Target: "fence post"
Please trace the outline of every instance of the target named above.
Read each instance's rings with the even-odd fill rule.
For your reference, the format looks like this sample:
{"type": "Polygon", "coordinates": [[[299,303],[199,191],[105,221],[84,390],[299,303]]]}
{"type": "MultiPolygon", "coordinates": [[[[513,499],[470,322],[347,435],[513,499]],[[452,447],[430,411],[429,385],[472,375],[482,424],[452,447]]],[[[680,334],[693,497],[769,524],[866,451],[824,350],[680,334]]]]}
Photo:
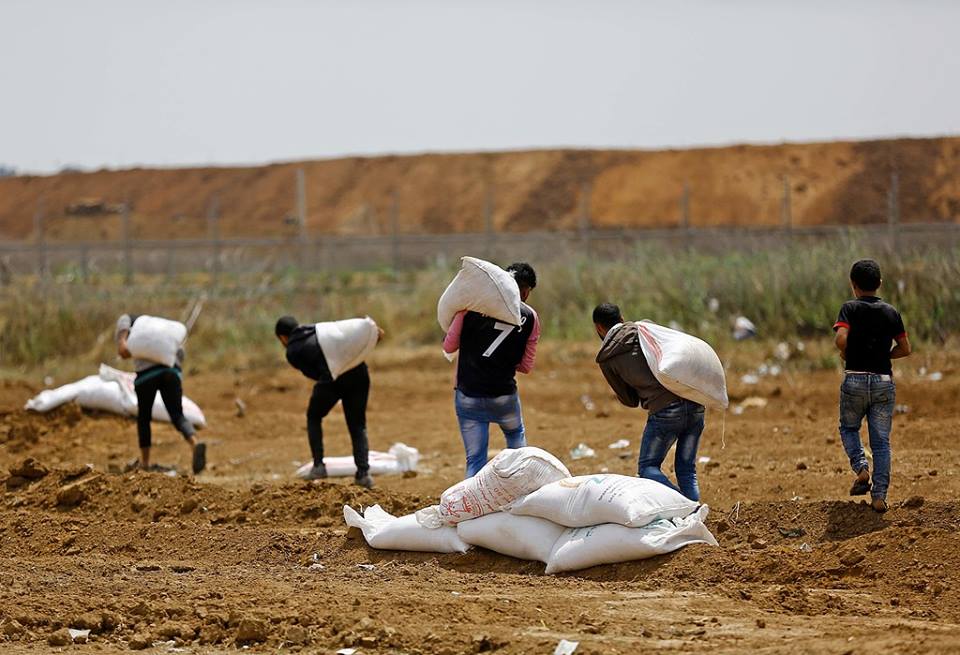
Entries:
{"type": "Polygon", "coordinates": [[[783,175],[783,192],[781,204],[781,222],[788,239],[792,239],[792,200],[790,183],[788,175],[783,175]]]}
{"type": "Polygon", "coordinates": [[[899,194],[899,175],[896,169],[891,174],[890,185],[888,192],[888,205],[887,209],[888,217],[889,244],[892,251],[898,249],[899,233],[900,209],[899,194]]]}
{"type": "Polygon", "coordinates": [[[590,210],[592,186],[589,181],[584,181],[581,186],[580,208],[579,215],[579,230],[584,249],[584,254],[589,259],[591,250],[591,232],[592,228],[591,221],[590,210]]]}
{"type": "Polygon", "coordinates": [[[391,242],[392,266],[394,271],[398,272],[401,266],[400,249],[399,220],[399,194],[397,190],[393,190],[391,194],[390,216],[391,228],[391,242]]]}
{"type": "Polygon", "coordinates": [[[89,274],[89,251],[87,245],[85,244],[81,247],[80,254],[80,269],[81,279],[84,283],[88,282],[89,274]]]}
{"type": "Polygon", "coordinates": [[[483,210],[485,238],[486,242],[486,255],[488,259],[494,259],[494,252],[496,245],[496,233],[493,219],[495,207],[495,201],[493,185],[488,182],[485,190],[483,210]]]}
{"type": "Polygon", "coordinates": [[[298,260],[301,278],[304,274],[306,266],[307,246],[308,238],[306,222],[307,203],[305,185],[305,170],[301,167],[296,170],[296,199],[298,230],[298,260]]]}
{"type": "Polygon", "coordinates": [[[130,204],[129,196],[124,203],[122,218],[123,239],[124,253],[124,280],[126,285],[131,285],[133,281],[133,272],[131,242],[131,227],[130,204]]]}
{"type": "Polygon", "coordinates": [[[219,282],[220,267],[221,245],[219,223],[219,198],[217,194],[213,194],[209,202],[207,215],[208,231],[208,237],[212,242],[213,257],[211,273],[212,279],[212,286],[217,287],[219,282]]]}
{"type": "Polygon", "coordinates": [[[42,282],[48,277],[47,251],[45,233],[45,211],[43,197],[38,202],[34,217],[34,229],[36,241],[38,277],[42,282]]]}
{"type": "Polygon", "coordinates": [[[682,238],[689,248],[692,235],[690,213],[690,188],[689,181],[685,180],[682,187],[680,202],[680,224],[682,232],[682,238]]]}

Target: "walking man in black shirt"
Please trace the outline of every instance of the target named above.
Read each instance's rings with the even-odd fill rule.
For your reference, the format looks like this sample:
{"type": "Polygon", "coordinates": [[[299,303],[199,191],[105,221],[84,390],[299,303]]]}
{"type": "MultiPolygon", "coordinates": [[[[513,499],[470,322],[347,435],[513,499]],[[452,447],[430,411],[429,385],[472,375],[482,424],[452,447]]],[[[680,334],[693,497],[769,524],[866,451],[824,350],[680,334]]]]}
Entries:
{"type": "Polygon", "coordinates": [[[890,480],[891,456],[890,444],[896,389],[892,373],[891,360],[908,356],[911,352],[911,347],[901,316],[896,309],[875,295],[881,284],[880,266],[875,261],[867,259],[855,262],[850,273],[850,283],[856,299],[844,303],[834,326],[836,334],[835,342],[846,365],[840,395],[840,435],[852,468],[857,477],[850,491],[851,496],[871,493],[873,509],[881,513],[887,511],[886,497],[890,480]],[[874,467],[872,480],[860,436],[860,426],[866,416],[874,467]]]}
{"type": "MultiPolygon", "coordinates": [[[[363,362],[333,379],[313,325],[300,325],[293,316],[283,316],[276,322],[275,334],[286,350],[286,358],[291,365],[316,382],[307,410],[307,429],[313,465],[306,479],[320,479],[328,477],[323,460],[324,455],[322,421],[338,402],[342,401],[344,414],[351,441],[356,468],[355,483],[369,489],[374,485],[369,472],[368,441],[366,429],[366,413],[370,384],[367,366],[363,362]]],[[[383,337],[383,330],[378,328],[379,336],[383,337]]]]}
{"type": "Polygon", "coordinates": [[[466,455],[466,478],[474,476],[487,462],[490,423],[498,423],[504,434],[507,448],[519,448],[526,445],[522,413],[515,376],[517,371],[526,374],[533,370],[540,333],[540,322],[537,314],[526,302],[537,281],[535,270],[528,263],[514,263],[505,269],[514,276],[520,290],[521,306],[521,325],[514,326],[476,312],[466,311],[457,314],[443,341],[443,350],[451,355],[459,350],[455,396],[455,406],[466,455]]]}

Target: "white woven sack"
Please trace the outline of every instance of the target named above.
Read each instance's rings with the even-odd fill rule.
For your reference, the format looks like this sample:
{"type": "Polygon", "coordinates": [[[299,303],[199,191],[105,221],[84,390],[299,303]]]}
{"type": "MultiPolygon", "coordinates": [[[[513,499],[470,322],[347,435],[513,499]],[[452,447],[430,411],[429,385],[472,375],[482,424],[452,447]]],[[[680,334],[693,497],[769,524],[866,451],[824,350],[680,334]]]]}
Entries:
{"type": "Polygon", "coordinates": [[[52,389],[47,389],[42,391],[37,395],[26,402],[24,409],[41,413],[45,413],[50,411],[61,405],[75,400],[83,388],[97,379],[97,376],[89,376],[78,381],[71,383],[52,389]]]}
{"type": "Polygon", "coordinates": [[[363,533],[366,541],[370,547],[383,550],[397,550],[445,553],[464,553],[471,547],[460,539],[455,528],[450,527],[431,529],[420,526],[413,514],[400,517],[395,517],[385,511],[378,505],[367,508],[362,516],[346,504],[343,509],[346,524],[351,527],[358,527],[363,533]]]}
{"type": "Polygon", "coordinates": [[[706,544],[717,547],[717,542],[704,523],[709,509],[704,505],[694,514],[681,518],[659,520],[642,527],[631,528],[609,523],[594,526],[568,529],[558,539],[549,558],[545,572],[549,574],[583,569],[598,565],[645,559],[674,551],[692,544],[706,544]]]}
{"type": "Polygon", "coordinates": [[[652,480],[615,474],[599,474],[567,478],[547,485],[516,502],[510,510],[513,514],[540,517],[568,527],[583,527],[605,523],[613,523],[631,527],[638,527],[659,519],[687,516],[697,509],[698,503],[688,499],[678,492],[658,482],[652,480]]]}
{"type": "Polygon", "coordinates": [[[678,396],[706,406],[724,409],[729,405],[724,370],[719,358],[711,346],[697,337],[644,320],[636,323],[642,351],[654,375],[662,385],[678,396]]]}
{"type": "Polygon", "coordinates": [[[176,354],[187,338],[187,329],[185,325],[177,321],[146,315],[140,315],[134,322],[127,338],[127,347],[134,358],[157,363],[172,367],[176,362],[176,354]]]}
{"type": "MultiPolygon", "coordinates": [[[[117,413],[124,413],[131,416],[136,416],[138,411],[138,403],[134,383],[136,374],[113,368],[102,363],[99,372],[99,378],[106,384],[116,384],[122,393],[122,403],[125,410],[117,413]]],[[[205,416],[199,406],[184,394],[181,399],[182,409],[185,418],[194,426],[198,428],[206,428],[205,416]]],[[[157,393],[151,412],[151,419],[157,421],[170,422],[170,417],[162,400],[161,394],[157,393]]],[[[80,404],[86,406],[81,399],[80,404]]]]}
{"type": "Polygon", "coordinates": [[[519,288],[512,275],[495,264],[471,257],[463,257],[461,269],[443,293],[438,302],[437,313],[438,321],[444,332],[448,331],[457,313],[461,311],[473,311],[513,325],[521,325],[521,316],[519,288]]]}
{"type": "Polygon", "coordinates": [[[363,363],[373,350],[378,341],[378,329],[376,323],[369,317],[319,323],[315,325],[317,339],[334,380],[343,373],[363,363]]]}
{"type": "Polygon", "coordinates": [[[479,546],[495,552],[520,559],[538,561],[547,563],[555,544],[566,528],[546,520],[528,516],[516,516],[503,512],[496,512],[479,518],[460,522],[456,527],[458,534],[463,541],[474,546],[479,546]]]}
{"type": "MultiPolygon", "coordinates": [[[[417,449],[399,442],[392,445],[388,452],[376,451],[369,451],[369,474],[375,476],[397,474],[401,474],[407,471],[415,471],[418,465],[419,453],[417,449]]],[[[329,477],[347,477],[354,476],[357,470],[353,456],[327,456],[322,458],[329,477]]],[[[299,467],[296,472],[297,477],[306,478],[312,468],[313,464],[312,459],[299,467]]]]}
{"type": "Polygon", "coordinates": [[[441,496],[439,505],[417,511],[417,517],[423,525],[433,528],[444,524],[451,525],[505,509],[520,498],[551,482],[569,477],[569,471],[556,457],[541,449],[534,447],[523,447],[516,449],[505,449],[488,462],[477,474],[448,488],[441,496]]]}

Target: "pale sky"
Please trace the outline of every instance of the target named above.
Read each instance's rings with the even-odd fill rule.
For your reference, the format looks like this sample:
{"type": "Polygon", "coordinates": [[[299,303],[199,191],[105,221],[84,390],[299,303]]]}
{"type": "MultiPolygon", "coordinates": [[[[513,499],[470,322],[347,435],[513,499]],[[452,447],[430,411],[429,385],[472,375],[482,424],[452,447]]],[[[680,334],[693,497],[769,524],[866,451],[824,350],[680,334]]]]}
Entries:
{"type": "Polygon", "coordinates": [[[945,0],[752,0],[582,1],[544,0],[361,0],[333,2],[318,0],[0,0],[0,163],[28,171],[51,171],[70,164],[86,168],[251,163],[362,154],[566,147],[642,148],[960,133],[960,2],[945,0]]]}

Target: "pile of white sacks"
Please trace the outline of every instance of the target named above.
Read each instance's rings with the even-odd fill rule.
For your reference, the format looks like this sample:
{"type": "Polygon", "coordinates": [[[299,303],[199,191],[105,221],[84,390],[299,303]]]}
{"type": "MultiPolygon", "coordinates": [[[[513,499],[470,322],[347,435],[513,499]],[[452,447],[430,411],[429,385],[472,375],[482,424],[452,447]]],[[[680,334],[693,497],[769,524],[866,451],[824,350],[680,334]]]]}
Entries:
{"type": "Polygon", "coordinates": [[[704,523],[709,509],[654,481],[613,474],[603,474],[573,477],[559,459],[536,447],[500,451],[477,475],[445,490],[439,504],[402,517],[394,517],[375,504],[361,515],[348,506],[343,506],[346,525],[360,529],[369,545],[376,549],[462,553],[476,545],[511,557],[544,562],[548,574],[582,569],[597,565],[644,559],[698,543],[718,545],[704,523]]]}

